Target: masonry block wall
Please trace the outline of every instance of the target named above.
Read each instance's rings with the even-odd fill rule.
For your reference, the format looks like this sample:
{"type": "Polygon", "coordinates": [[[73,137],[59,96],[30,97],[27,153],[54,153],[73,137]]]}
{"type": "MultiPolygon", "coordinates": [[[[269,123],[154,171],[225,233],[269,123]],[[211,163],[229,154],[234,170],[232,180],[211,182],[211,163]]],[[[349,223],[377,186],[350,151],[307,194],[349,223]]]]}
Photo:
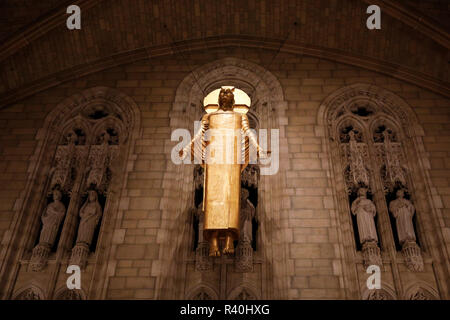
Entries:
{"type": "MultiPolygon", "coordinates": [[[[413,108],[424,131],[423,140],[429,160],[429,173],[432,183],[433,202],[441,217],[437,226],[444,236],[442,247],[450,254],[450,99],[386,75],[323,59],[280,53],[272,64],[273,51],[229,48],[189,53],[186,60],[177,55],[140,61],[91,74],[46,90],[8,107],[0,111],[0,265],[6,262],[5,255],[8,247],[18,245],[10,243],[12,234],[21,228],[11,229],[17,213],[21,209],[32,170],[28,164],[37,146],[36,137],[48,113],[64,99],[87,88],[102,86],[115,88],[132,98],[139,107],[141,114],[141,133],[134,146],[135,159],[129,159],[126,193],[121,195],[119,210],[115,223],[108,261],[108,278],[104,299],[151,299],[155,297],[155,286],[162,267],[158,261],[161,248],[157,235],[162,221],[161,198],[170,174],[167,170],[166,155],[171,150],[165,147],[170,139],[169,116],[177,87],[184,78],[197,67],[224,57],[235,57],[255,63],[269,70],[281,83],[288,106],[286,113],[288,120],[286,132],[289,154],[286,171],[287,192],[283,200],[283,228],[289,243],[289,256],[286,262],[289,274],[288,299],[344,299],[345,295],[336,219],[338,215],[330,182],[329,156],[323,143],[324,129],[318,122],[318,112],[321,102],[330,94],[341,87],[356,83],[369,83],[388,90],[402,98],[413,108]]],[[[14,281],[7,265],[0,276],[14,281]]],[[[26,283],[8,283],[17,289],[26,283]]]]}

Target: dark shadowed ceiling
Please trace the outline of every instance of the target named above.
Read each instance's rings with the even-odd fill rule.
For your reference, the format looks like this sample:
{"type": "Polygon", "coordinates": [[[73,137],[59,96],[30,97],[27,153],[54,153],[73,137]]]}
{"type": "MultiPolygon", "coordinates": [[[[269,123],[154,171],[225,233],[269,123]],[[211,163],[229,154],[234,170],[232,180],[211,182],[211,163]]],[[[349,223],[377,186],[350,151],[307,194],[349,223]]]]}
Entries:
{"type": "Polygon", "coordinates": [[[195,1],[191,0],[81,0],[75,1],[49,0],[45,1],[3,0],[0,4],[0,40],[0,69],[2,80],[0,86],[0,105],[11,103],[31,94],[75,77],[119,64],[173,53],[174,47],[178,50],[204,50],[209,47],[231,46],[254,47],[276,50],[286,40],[281,50],[326,58],[360,66],[397,76],[448,95],[449,27],[449,1],[443,0],[412,1],[366,0],[282,0],[278,1],[248,0],[195,1]],[[366,9],[369,3],[378,4],[382,7],[382,29],[370,31],[366,28],[366,9]],[[78,4],[81,8],[82,30],[69,31],[66,27],[66,7],[70,4],[78,4]]]}

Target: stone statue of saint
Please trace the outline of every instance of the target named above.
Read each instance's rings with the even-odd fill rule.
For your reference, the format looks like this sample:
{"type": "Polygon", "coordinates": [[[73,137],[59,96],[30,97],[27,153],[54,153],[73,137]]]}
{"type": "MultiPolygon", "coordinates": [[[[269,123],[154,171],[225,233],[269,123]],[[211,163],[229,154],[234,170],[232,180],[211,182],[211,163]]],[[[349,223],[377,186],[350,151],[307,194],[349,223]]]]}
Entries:
{"type": "Polygon", "coordinates": [[[42,229],[40,234],[39,245],[45,245],[51,248],[54,244],[60,225],[63,220],[65,215],[66,209],[64,205],[61,201],[62,195],[59,190],[55,189],[53,192],[53,201],[46,208],[44,212],[41,217],[42,225],[43,223],[42,229]]]}
{"type": "Polygon", "coordinates": [[[248,200],[249,195],[249,191],[245,188],[241,188],[241,192],[240,215],[240,240],[243,241],[250,242],[251,244],[252,238],[252,220],[255,215],[255,208],[249,199],[248,200]]]}
{"type": "Polygon", "coordinates": [[[415,209],[413,205],[409,200],[404,198],[404,189],[399,189],[396,193],[397,198],[389,203],[389,209],[393,215],[396,220],[397,231],[400,243],[402,245],[407,241],[416,241],[416,237],[415,234],[412,220],[414,215],[415,209]]]}
{"type": "Polygon", "coordinates": [[[367,190],[366,188],[359,188],[358,191],[358,198],[353,202],[351,207],[351,211],[357,218],[357,223],[360,241],[361,244],[371,241],[378,242],[378,239],[374,221],[374,218],[376,214],[376,208],[372,201],[366,198],[367,190]]]}
{"type": "Polygon", "coordinates": [[[93,238],[94,232],[99,222],[102,215],[102,209],[98,200],[98,196],[96,190],[90,190],[88,193],[88,198],[85,203],[80,210],[79,214],[81,219],[78,231],[77,244],[82,243],[89,245],[91,244],[93,238]]]}

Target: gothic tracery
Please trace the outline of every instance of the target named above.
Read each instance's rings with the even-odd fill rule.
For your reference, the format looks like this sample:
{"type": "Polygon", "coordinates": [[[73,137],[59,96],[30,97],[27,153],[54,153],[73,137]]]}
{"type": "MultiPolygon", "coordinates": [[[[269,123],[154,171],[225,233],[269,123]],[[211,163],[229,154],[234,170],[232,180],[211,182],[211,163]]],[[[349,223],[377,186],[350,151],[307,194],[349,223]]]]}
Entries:
{"type": "MultiPolygon", "coordinates": [[[[405,154],[412,145],[404,142],[414,134],[415,127],[402,109],[393,104],[394,97],[386,93],[380,94],[381,90],[361,85],[354,85],[339,90],[341,93],[325,102],[330,108],[326,109],[325,120],[330,138],[332,150],[340,150],[333,153],[335,162],[340,164],[336,172],[343,176],[342,187],[349,197],[339,196],[340,205],[350,211],[357,217],[357,194],[362,189],[366,189],[369,206],[361,207],[362,212],[373,212],[374,220],[367,219],[365,223],[353,218],[353,231],[356,244],[356,256],[362,259],[365,267],[371,264],[384,265],[386,255],[396,256],[397,251],[402,258],[401,262],[412,272],[421,272],[424,268],[420,238],[417,232],[417,207],[414,202],[415,191],[411,182],[411,167],[405,154]],[[383,100],[378,98],[384,96],[383,100]]],[[[377,290],[372,293],[369,299],[381,299],[385,296],[377,290]]]]}

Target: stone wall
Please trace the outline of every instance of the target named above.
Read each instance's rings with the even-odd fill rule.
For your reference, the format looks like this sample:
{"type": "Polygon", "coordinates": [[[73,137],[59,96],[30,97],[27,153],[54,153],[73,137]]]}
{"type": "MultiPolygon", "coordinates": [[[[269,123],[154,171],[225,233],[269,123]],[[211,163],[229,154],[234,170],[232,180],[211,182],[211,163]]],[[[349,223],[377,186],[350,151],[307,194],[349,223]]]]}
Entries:
{"type": "MultiPolygon", "coordinates": [[[[168,183],[180,183],[172,179],[175,173],[168,172],[167,156],[171,151],[169,117],[177,88],[182,80],[195,68],[221,58],[234,57],[255,63],[269,70],[281,83],[287,105],[287,123],[285,135],[287,139],[288,159],[282,159],[286,185],[286,193],[283,198],[280,222],[287,243],[288,255],[286,262],[288,280],[288,299],[342,299],[347,297],[344,289],[343,268],[344,253],[339,245],[338,214],[333,194],[324,129],[318,122],[319,107],[326,97],[341,87],[356,83],[368,83],[390,91],[406,101],[414,111],[424,131],[423,141],[429,160],[426,169],[431,181],[432,202],[439,218],[434,220],[434,231],[442,236],[439,250],[446,250],[444,257],[450,255],[450,117],[449,99],[381,74],[326,60],[280,53],[272,64],[273,51],[242,49],[217,49],[206,52],[192,52],[184,60],[179,56],[146,60],[95,73],[44,91],[0,111],[0,280],[4,287],[0,288],[1,298],[11,298],[14,292],[27,285],[26,280],[22,283],[13,283],[16,261],[10,261],[8,257],[20,243],[10,243],[13,234],[22,231],[20,212],[25,204],[29,182],[35,168],[28,166],[37,146],[36,136],[40,134],[47,114],[64,99],[87,88],[102,86],[115,88],[135,101],[141,111],[141,131],[134,147],[135,158],[129,159],[126,192],[122,195],[114,226],[112,243],[107,245],[109,252],[106,286],[97,294],[88,294],[89,298],[150,299],[157,297],[156,284],[165,266],[159,261],[161,245],[158,233],[164,220],[162,198],[168,183]]],[[[449,273],[448,261],[436,261],[445,274],[449,273]]],[[[442,284],[440,296],[449,299],[448,284],[442,284]]]]}

